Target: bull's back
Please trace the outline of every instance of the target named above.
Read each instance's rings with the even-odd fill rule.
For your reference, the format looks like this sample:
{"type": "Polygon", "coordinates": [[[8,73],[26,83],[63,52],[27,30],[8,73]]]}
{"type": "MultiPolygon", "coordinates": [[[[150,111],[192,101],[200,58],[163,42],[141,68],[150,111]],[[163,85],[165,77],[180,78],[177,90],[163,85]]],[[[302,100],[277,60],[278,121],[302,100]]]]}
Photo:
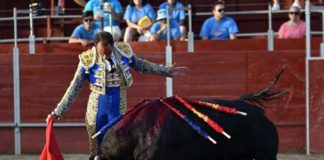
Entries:
{"type": "Polygon", "coordinates": [[[221,105],[233,107],[241,111],[247,112],[249,116],[233,115],[222,113],[200,106],[195,106],[196,109],[205,114],[223,127],[226,132],[231,136],[231,140],[213,130],[204,122],[174,99],[169,97],[166,101],[179,111],[186,115],[218,142],[214,144],[202,137],[191,128],[184,120],[180,118],[173,112],[157,100],[150,101],[135,113],[125,118],[112,129],[107,132],[102,146],[104,153],[108,157],[118,159],[164,159],[168,160],[177,159],[216,159],[234,159],[238,160],[242,158],[251,159],[261,154],[270,157],[277,154],[278,138],[276,130],[274,126],[265,116],[263,110],[254,106],[238,101],[233,101],[213,100],[213,102],[221,105]]]}

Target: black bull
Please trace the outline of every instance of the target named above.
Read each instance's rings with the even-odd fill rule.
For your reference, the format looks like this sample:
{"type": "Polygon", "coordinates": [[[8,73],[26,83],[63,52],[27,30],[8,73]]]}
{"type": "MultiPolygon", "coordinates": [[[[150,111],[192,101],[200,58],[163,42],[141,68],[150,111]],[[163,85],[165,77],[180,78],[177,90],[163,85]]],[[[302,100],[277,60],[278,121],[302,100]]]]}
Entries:
{"type": "Polygon", "coordinates": [[[240,111],[246,112],[248,116],[236,115],[231,115],[224,113],[215,111],[206,107],[194,105],[195,108],[205,114],[221,126],[231,136],[231,140],[213,130],[209,126],[190,111],[174,98],[166,98],[165,100],[174,107],[186,115],[217,141],[216,145],[205,139],[196,132],[182,119],[169,109],[164,106],[159,100],[146,100],[136,106],[119,122],[112,128],[107,131],[101,146],[102,156],[108,159],[115,160],[134,160],[150,159],[157,160],[207,160],[211,159],[220,160],[276,160],[276,156],[278,149],[278,137],[276,129],[274,125],[265,115],[263,109],[245,102],[238,100],[234,101],[218,100],[211,100],[210,102],[226,106],[233,107],[240,111]]]}

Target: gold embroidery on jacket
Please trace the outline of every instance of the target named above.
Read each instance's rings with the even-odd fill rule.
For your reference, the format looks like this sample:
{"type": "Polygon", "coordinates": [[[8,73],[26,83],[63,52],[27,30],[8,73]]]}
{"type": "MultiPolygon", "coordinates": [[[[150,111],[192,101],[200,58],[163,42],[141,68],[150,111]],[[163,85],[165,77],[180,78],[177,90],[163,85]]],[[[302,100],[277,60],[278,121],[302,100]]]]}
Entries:
{"type": "Polygon", "coordinates": [[[96,61],[97,66],[98,64],[98,68],[95,72],[94,70],[94,75],[95,79],[96,79],[94,84],[90,84],[90,90],[95,92],[98,93],[105,94],[106,92],[106,72],[105,65],[103,63],[102,58],[100,55],[96,61]]]}
{"type": "Polygon", "coordinates": [[[110,72],[107,76],[107,87],[119,87],[121,84],[121,80],[119,74],[115,72],[111,73],[110,72]]]}
{"type": "Polygon", "coordinates": [[[135,55],[134,54],[135,64],[133,68],[138,71],[142,73],[146,73],[150,74],[159,75],[170,77],[171,77],[170,71],[171,67],[164,67],[166,66],[156,64],[140,58],[135,55]]]}
{"type": "Polygon", "coordinates": [[[85,73],[88,74],[90,73],[89,70],[95,63],[97,58],[96,48],[94,46],[93,48],[88,50],[84,52],[80,55],[79,56],[80,61],[83,68],[84,67],[85,69],[85,73]]]}
{"type": "Polygon", "coordinates": [[[125,64],[124,60],[123,62],[122,59],[122,55],[123,55],[127,58],[128,58],[129,63],[130,63],[132,55],[131,49],[129,45],[130,44],[124,43],[117,43],[116,43],[114,48],[113,46],[113,53],[115,56],[117,63],[117,68],[120,68],[122,74],[121,74],[125,81],[126,86],[129,87],[132,85],[133,81],[132,76],[129,70],[129,64],[125,64]],[[125,52],[130,52],[129,56],[128,54],[127,56],[124,52],[125,49],[125,52]],[[118,48],[118,46],[121,46],[121,48],[118,48]],[[128,46],[128,50],[127,48],[128,46]]]}
{"type": "Polygon", "coordinates": [[[91,92],[89,96],[87,107],[86,116],[86,121],[87,125],[91,126],[95,126],[96,124],[96,117],[98,109],[98,100],[99,94],[94,92],[91,92]]]}
{"type": "Polygon", "coordinates": [[[129,44],[127,43],[122,42],[118,42],[114,44],[116,45],[115,46],[120,53],[124,56],[128,58],[132,58],[131,57],[133,54],[133,52],[129,44]]]}
{"type": "Polygon", "coordinates": [[[120,89],[120,112],[121,114],[125,114],[127,110],[127,106],[126,95],[126,88],[125,86],[121,86],[120,89]]]}
{"type": "Polygon", "coordinates": [[[74,75],[74,77],[72,81],[71,81],[69,86],[61,100],[57,105],[57,106],[54,110],[55,114],[58,116],[62,116],[70,107],[73,101],[74,101],[81,89],[85,79],[82,74],[81,69],[81,65],[80,62],[74,75]]]}
{"type": "Polygon", "coordinates": [[[89,138],[90,148],[91,155],[97,155],[99,150],[97,138],[93,139],[91,138],[96,132],[96,118],[98,110],[98,100],[99,94],[94,92],[91,92],[89,96],[87,107],[86,115],[85,118],[86,126],[89,138]]]}

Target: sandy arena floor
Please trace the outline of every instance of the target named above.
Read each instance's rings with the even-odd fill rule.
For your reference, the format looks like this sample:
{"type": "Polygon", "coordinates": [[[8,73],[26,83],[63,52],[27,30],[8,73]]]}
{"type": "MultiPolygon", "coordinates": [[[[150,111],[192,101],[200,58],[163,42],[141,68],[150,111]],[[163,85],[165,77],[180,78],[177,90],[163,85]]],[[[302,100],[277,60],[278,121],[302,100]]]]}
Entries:
{"type": "MultiPolygon", "coordinates": [[[[309,157],[304,156],[306,155],[296,154],[279,154],[278,156],[278,160],[324,160],[324,155],[313,155],[309,157]]],[[[0,155],[0,160],[35,160],[39,159],[39,155],[23,155],[19,156],[9,155],[0,155]]],[[[64,156],[65,160],[86,160],[88,159],[88,155],[82,154],[66,154],[62,156],[64,156]]]]}

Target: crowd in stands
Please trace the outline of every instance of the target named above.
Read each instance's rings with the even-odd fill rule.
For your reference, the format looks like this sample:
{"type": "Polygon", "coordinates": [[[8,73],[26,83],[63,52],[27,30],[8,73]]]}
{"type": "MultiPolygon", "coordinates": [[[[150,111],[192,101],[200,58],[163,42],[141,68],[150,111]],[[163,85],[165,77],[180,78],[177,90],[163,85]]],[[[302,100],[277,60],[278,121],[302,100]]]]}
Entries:
{"type": "Polygon", "coordinates": [[[69,43],[79,43],[83,45],[84,47],[92,45],[94,43],[92,42],[94,39],[96,34],[100,32],[101,32],[100,24],[99,26],[98,24],[93,22],[94,20],[93,12],[91,11],[87,11],[83,13],[83,24],[78,25],[74,30],[70,38],[69,39],[69,43]]]}
{"type": "MultiPolygon", "coordinates": [[[[280,1],[278,0],[273,0],[273,2],[272,11],[276,11],[280,10],[281,6],[280,8],[280,1]]],[[[300,0],[293,0],[293,3],[291,4],[292,8],[293,6],[296,7],[302,8],[300,2],[300,0]]],[[[312,6],[312,2],[313,4],[317,3],[322,4],[323,2],[323,0],[310,0],[312,6]]]]}
{"type": "Polygon", "coordinates": [[[305,22],[300,19],[301,10],[300,7],[296,6],[292,6],[289,11],[288,16],[289,16],[289,20],[281,25],[281,26],[278,32],[278,38],[282,39],[295,38],[301,38],[305,37],[306,31],[306,27],[305,22]]]}
{"type": "MultiPolygon", "coordinates": [[[[152,6],[145,0],[130,0],[124,12],[122,6],[119,0],[73,0],[78,4],[83,7],[83,23],[76,27],[70,38],[69,43],[80,43],[84,46],[91,44],[95,34],[103,30],[112,33],[114,41],[120,41],[129,42],[137,40],[140,41],[152,41],[167,40],[167,5],[171,8],[181,8],[185,6],[180,1],[172,0],[167,0],[160,5],[156,13],[152,6]],[[121,23],[127,23],[123,36],[120,26],[121,23]],[[101,12],[103,9],[103,18],[101,18],[101,12]],[[101,26],[103,20],[104,27],[101,26]]],[[[236,35],[239,31],[237,24],[233,18],[225,15],[225,4],[222,2],[217,2],[213,5],[212,10],[213,16],[205,20],[200,30],[199,37],[203,40],[231,40],[236,39],[236,35]]],[[[288,15],[290,20],[280,26],[278,38],[301,38],[305,36],[305,23],[300,19],[301,9],[298,0],[295,0],[288,15]]],[[[186,40],[186,34],[187,30],[184,23],[185,19],[185,10],[173,10],[169,12],[170,24],[170,36],[171,40],[186,40]]],[[[279,4],[278,0],[274,0],[273,10],[279,4]]]]}
{"type": "Polygon", "coordinates": [[[224,15],[225,9],[225,8],[224,4],[218,3],[214,6],[212,13],[213,12],[214,16],[209,18],[204,22],[199,35],[204,40],[219,40],[236,39],[236,33],[238,33],[238,28],[234,19],[230,17],[224,15]]]}

